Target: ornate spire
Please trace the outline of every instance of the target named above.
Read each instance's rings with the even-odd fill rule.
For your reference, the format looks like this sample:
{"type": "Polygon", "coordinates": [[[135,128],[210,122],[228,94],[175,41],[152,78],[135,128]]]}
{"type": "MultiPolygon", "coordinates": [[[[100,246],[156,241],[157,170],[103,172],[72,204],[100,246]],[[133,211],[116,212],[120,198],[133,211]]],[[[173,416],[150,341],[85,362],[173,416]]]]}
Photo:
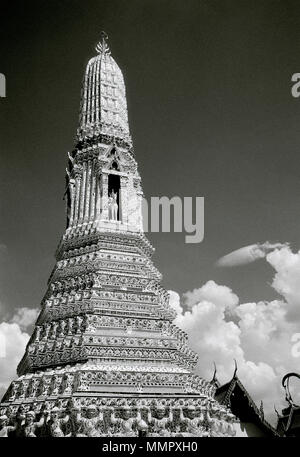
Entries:
{"type": "Polygon", "coordinates": [[[112,56],[106,41],[108,37],[105,32],[101,32],[101,39],[95,48],[98,55],[89,60],[86,69],[83,81],[79,126],[77,133],[77,139],[80,141],[95,138],[100,135],[104,135],[125,142],[130,148],[132,144],[129,129],[127,107],[126,92],[124,80],[122,73],[112,56]]]}
{"type": "Polygon", "coordinates": [[[97,44],[95,48],[96,51],[100,54],[109,54],[110,56],[110,51],[109,47],[107,43],[108,35],[103,31],[100,32],[101,39],[97,44]]]}
{"type": "Polygon", "coordinates": [[[214,386],[193,373],[198,355],[189,348],[187,334],[172,323],[174,316],[169,304],[169,293],[160,285],[161,275],[150,259],[154,250],[142,231],[142,190],[136,161],[130,153],[125,87],[121,71],[107,49],[106,38],[103,34],[98,55],[88,61],[84,79],[79,132],[79,143],[68,157],[67,179],[68,183],[67,196],[68,225],[56,253],[56,264],[50,276],[39,316],[23,357],[18,367],[19,378],[13,381],[0,404],[0,416],[7,415],[13,426],[18,421],[18,436],[101,436],[138,437],[140,433],[161,436],[182,436],[181,430],[187,430],[188,436],[228,435],[232,421],[228,412],[214,400],[214,386]],[[79,411],[80,420],[75,420],[69,413],[70,409],[79,411]],[[209,419],[203,428],[203,415],[209,419]],[[179,410],[180,415],[173,416],[173,410],[179,410]],[[51,421],[46,421],[51,410],[51,421]]]}

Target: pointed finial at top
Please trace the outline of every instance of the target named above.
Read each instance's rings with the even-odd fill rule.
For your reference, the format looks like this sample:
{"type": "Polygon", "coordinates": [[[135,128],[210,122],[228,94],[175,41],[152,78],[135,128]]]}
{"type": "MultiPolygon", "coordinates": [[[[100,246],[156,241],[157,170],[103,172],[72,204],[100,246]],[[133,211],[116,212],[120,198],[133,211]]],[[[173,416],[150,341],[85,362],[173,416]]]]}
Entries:
{"type": "Polygon", "coordinates": [[[217,388],[220,387],[220,384],[217,378],[217,368],[215,362],[213,362],[214,366],[214,371],[212,379],[210,382],[212,384],[217,388]]]}
{"type": "Polygon", "coordinates": [[[259,411],[261,416],[264,417],[264,407],[262,399],[261,401],[259,411]]]}
{"type": "Polygon", "coordinates": [[[216,364],[217,363],[213,362],[214,367],[214,371],[212,381],[216,380],[216,376],[217,370],[216,364]]]}
{"type": "Polygon", "coordinates": [[[101,31],[100,35],[101,39],[96,46],[95,49],[99,54],[110,54],[110,51],[107,43],[108,35],[103,31],[101,31]]]}
{"type": "Polygon", "coordinates": [[[235,364],[235,368],[233,376],[234,379],[236,376],[238,367],[237,366],[237,362],[235,358],[234,360],[235,364]]]}

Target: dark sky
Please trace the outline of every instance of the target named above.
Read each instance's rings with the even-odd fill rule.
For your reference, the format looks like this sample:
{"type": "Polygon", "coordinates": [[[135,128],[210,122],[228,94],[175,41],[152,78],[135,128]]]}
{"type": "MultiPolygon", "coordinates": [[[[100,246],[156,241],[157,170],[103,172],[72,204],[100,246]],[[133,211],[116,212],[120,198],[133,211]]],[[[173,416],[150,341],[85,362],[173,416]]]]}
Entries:
{"type": "Polygon", "coordinates": [[[54,264],[54,252],[65,227],[63,195],[67,151],[72,149],[78,118],[81,82],[86,62],[95,54],[94,47],[103,28],[108,33],[111,52],[124,73],[127,89],[130,126],[146,196],[205,196],[205,239],[200,245],[185,244],[184,234],[153,234],[149,236],[156,249],[154,260],[164,276],[164,286],[180,292],[199,287],[209,279],[230,286],[245,302],[272,298],[275,292],[269,286],[272,276],[272,269],[263,261],[238,269],[217,269],[214,264],[218,257],[247,244],[267,241],[289,241],[297,250],[300,242],[299,168],[300,164],[300,100],[291,97],[291,75],[300,71],[300,5],[298,1],[141,0],[28,1],[1,2],[0,70],[7,78],[7,99],[0,99],[1,193],[0,218],[0,244],[7,246],[0,249],[0,298],[4,312],[19,306],[37,306],[45,292],[47,279],[54,264]]]}

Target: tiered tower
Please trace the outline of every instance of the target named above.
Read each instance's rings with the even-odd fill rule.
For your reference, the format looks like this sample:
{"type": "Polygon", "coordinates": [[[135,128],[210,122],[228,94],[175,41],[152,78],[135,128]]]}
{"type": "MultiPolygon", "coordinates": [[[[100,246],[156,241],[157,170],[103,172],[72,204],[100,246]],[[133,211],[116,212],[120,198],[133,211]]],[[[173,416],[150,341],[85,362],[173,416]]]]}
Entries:
{"type": "Polygon", "coordinates": [[[122,72],[112,57],[104,35],[96,48],[98,55],[88,62],[84,76],[79,124],[75,148],[69,156],[67,172],[67,227],[56,252],[56,264],[49,279],[47,291],[41,305],[41,311],[23,357],[18,367],[18,379],[12,382],[2,401],[0,412],[17,423],[17,433],[34,434],[105,436],[134,436],[141,434],[170,436],[185,433],[193,435],[225,435],[231,432],[230,422],[233,416],[213,399],[214,386],[192,373],[198,357],[188,346],[187,335],[172,323],[176,313],[169,307],[169,295],[160,285],[161,275],[151,261],[153,249],[143,232],[142,215],[142,188],[129,130],[125,87],[122,72]]]}

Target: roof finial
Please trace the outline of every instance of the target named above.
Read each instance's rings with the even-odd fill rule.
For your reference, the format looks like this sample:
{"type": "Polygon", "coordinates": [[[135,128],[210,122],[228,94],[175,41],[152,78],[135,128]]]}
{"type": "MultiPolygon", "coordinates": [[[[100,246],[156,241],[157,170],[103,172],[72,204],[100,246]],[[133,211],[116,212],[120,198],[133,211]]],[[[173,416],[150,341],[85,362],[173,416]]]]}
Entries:
{"type": "Polygon", "coordinates": [[[109,48],[107,44],[108,35],[103,31],[101,31],[100,35],[101,39],[96,46],[95,49],[99,54],[110,54],[110,52],[109,48]]]}
{"type": "Polygon", "coordinates": [[[233,376],[234,379],[236,376],[238,367],[237,366],[237,362],[235,358],[234,360],[235,364],[235,368],[233,376]]]}
{"type": "Polygon", "coordinates": [[[217,368],[215,362],[213,362],[214,366],[214,371],[212,379],[212,380],[209,382],[217,388],[220,387],[220,384],[217,378],[217,368]]]}
{"type": "Polygon", "coordinates": [[[215,381],[216,380],[216,376],[217,370],[216,364],[217,363],[213,362],[214,367],[214,371],[212,381],[215,381]]]}
{"type": "Polygon", "coordinates": [[[259,411],[261,416],[264,417],[264,410],[263,401],[261,400],[259,411]]]}

